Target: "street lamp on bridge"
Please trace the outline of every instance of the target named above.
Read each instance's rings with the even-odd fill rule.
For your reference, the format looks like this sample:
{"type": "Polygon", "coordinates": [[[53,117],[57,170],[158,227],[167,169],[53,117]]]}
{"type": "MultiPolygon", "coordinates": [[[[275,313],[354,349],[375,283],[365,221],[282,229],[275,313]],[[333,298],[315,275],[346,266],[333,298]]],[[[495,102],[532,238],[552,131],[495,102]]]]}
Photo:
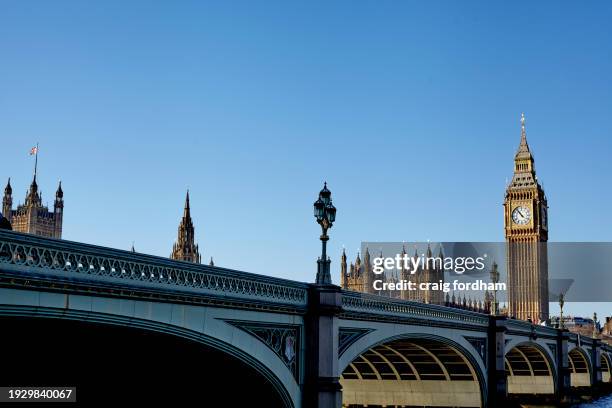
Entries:
{"type": "Polygon", "coordinates": [[[559,295],[559,300],[558,300],[560,308],[559,324],[559,328],[561,329],[565,329],[564,325],[563,314],[563,309],[565,301],[564,298],[564,294],[562,291],[559,295]]]}
{"type": "Polygon", "coordinates": [[[327,285],[331,284],[330,261],[326,253],[326,245],[329,238],[327,234],[327,230],[332,227],[334,221],[336,216],[336,208],[333,206],[331,198],[331,192],[327,187],[326,181],[323,188],[320,192],[317,200],[314,204],[314,215],[318,223],[322,229],[322,233],[320,237],[322,244],[322,254],[317,262],[318,266],[316,278],[316,283],[327,285]]]}

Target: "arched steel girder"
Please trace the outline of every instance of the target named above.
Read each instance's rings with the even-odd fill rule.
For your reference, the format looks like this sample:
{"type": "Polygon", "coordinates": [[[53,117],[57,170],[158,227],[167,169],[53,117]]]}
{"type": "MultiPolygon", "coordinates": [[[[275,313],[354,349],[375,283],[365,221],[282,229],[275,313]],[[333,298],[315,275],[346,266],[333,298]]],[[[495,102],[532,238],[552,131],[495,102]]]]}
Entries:
{"type": "Polygon", "coordinates": [[[557,386],[555,365],[546,350],[536,343],[529,342],[519,344],[508,351],[505,356],[505,367],[507,378],[507,390],[508,394],[554,394],[557,386]]]}
{"type": "Polygon", "coordinates": [[[578,348],[573,348],[568,354],[568,359],[571,371],[574,373],[590,373],[590,368],[589,360],[583,351],[578,348]]]}
{"type": "Polygon", "coordinates": [[[505,359],[505,363],[506,371],[509,376],[553,376],[553,369],[548,358],[542,350],[535,346],[527,344],[520,344],[515,347],[506,354],[505,359]]]}
{"type": "Polygon", "coordinates": [[[467,358],[452,346],[434,340],[424,339],[399,339],[386,343],[377,345],[367,350],[354,360],[345,370],[342,375],[343,379],[379,380],[383,379],[398,380],[443,380],[447,381],[468,380],[478,381],[478,376],[467,358]]]}
{"type": "Polygon", "coordinates": [[[608,357],[605,356],[605,353],[602,353],[600,358],[601,362],[602,371],[605,371],[610,372],[610,363],[609,365],[608,357]]]}
{"type": "Polygon", "coordinates": [[[407,359],[404,355],[400,353],[396,350],[386,345],[382,345],[386,348],[396,354],[400,358],[408,364],[408,366],[412,369],[415,374],[417,380],[420,380],[420,377],[416,368],[412,363],[411,361],[407,359]]]}
{"type": "Polygon", "coordinates": [[[395,367],[387,357],[379,352],[375,350],[372,350],[375,354],[379,356],[382,360],[386,362],[392,370],[394,374],[395,374],[397,379],[399,379],[401,378],[399,373],[395,367]]]}

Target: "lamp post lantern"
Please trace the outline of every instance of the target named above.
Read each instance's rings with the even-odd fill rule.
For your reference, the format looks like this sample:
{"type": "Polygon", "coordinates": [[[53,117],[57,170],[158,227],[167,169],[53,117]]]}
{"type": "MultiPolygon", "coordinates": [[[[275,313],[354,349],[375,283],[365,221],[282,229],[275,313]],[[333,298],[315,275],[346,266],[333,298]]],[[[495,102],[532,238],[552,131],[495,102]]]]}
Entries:
{"type": "Polygon", "coordinates": [[[333,206],[331,198],[331,192],[327,187],[326,181],[323,188],[320,192],[317,200],[314,204],[314,215],[318,223],[321,227],[322,233],[320,237],[322,244],[322,254],[317,262],[318,266],[316,278],[316,284],[330,285],[331,283],[330,264],[331,262],[327,256],[326,249],[326,245],[329,238],[327,231],[332,226],[336,216],[336,208],[333,206]]]}

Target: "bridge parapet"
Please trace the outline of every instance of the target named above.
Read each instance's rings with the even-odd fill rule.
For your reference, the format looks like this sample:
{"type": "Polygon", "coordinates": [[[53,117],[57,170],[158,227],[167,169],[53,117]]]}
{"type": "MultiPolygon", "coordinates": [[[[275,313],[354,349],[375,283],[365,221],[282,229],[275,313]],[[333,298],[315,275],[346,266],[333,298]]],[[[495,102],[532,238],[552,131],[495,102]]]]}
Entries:
{"type": "Polygon", "coordinates": [[[512,319],[506,319],[506,326],[509,334],[514,334],[523,335],[527,337],[535,338],[539,337],[550,338],[556,338],[559,330],[555,328],[551,327],[538,325],[528,322],[520,320],[512,319]]]}
{"type": "Polygon", "coordinates": [[[589,336],[585,336],[577,333],[570,332],[569,334],[568,332],[568,342],[575,344],[576,346],[580,345],[581,346],[591,346],[595,343],[593,338],[589,336]]]}
{"type": "Polygon", "coordinates": [[[388,298],[381,296],[349,291],[342,291],[342,306],[345,317],[353,313],[361,319],[383,320],[391,318],[428,320],[438,322],[442,321],[464,325],[472,325],[479,326],[483,328],[488,327],[489,321],[488,315],[470,311],[462,310],[441,306],[388,298]]]}
{"type": "Polygon", "coordinates": [[[4,285],[51,285],[59,283],[91,288],[98,287],[141,290],[158,293],[161,297],[175,294],[212,298],[219,300],[252,302],[306,309],[308,285],[303,283],[217,267],[172,260],[165,258],[132,252],[8,231],[0,231],[0,282],[4,285]]]}

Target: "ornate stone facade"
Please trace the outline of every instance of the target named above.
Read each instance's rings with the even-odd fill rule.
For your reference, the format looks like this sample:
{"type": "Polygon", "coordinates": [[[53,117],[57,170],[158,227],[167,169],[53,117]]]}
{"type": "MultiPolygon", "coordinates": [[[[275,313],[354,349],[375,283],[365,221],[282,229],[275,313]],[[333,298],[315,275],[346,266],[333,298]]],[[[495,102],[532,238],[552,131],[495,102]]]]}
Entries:
{"type": "Polygon", "coordinates": [[[184,213],[178,228],[178,238],[174,245],[170,258],[178,260],[196,263],[201,263],[201,257],[198,246],[195,242],[195,233],[193,224],[190,213],[189,192],[187,192],[184,209],[184,213]]]}
{"type": "Polygon", "coordinates": [[[62,187],[60,182],[56,193],[53,211],[49,211],[48,207],[43,205],[41,192],[39,191],[35,172],[33,180],[27,193],[24,204],[19,204],[16,209],[13,209],[12,187],[9,179],[4,191],[2,207],[2,213],[10,222],[14,231],[54,238],[61,238],[62,234],[63,212],[64,204],[62,187]]]}
{"type": "MultiPolygon", "coordinates": [[[[508,307],[503,309],[503,313],[515,318],[537,322],[547,321],[549,316],[548,275],[548,268],[546,244],[548,236],[547,198],[535,172],[534,159],[526,139],[525,121],[524,114],[521,119],[521,139],[514,161],[514,172],[512,180],[507,187],[504,204],[505,237],[507,244],[508,296],[508,307]]],[[[373,279],[380,279],[386,282],[397,282],[409,279],[416,283],[425,282],[437,282],[444,279],[444,270],[422,269],[411,275],[405,269],[394,275],[373,275],[369,252],[366,248],[363,262],[358,254],[354,263],[348,264],[344,250],[341,259],[341,285],[344,289],[387,296],[428,303],[441,304],[473,310],[490,310],[492,298],[487,292],[484,300],[479,301],[447,295],[443,297],[439,291],[376,291],[373,287],[373,279]]],[[[427,255],[431,257],[431,250],[428,246],[427,255]]]]}
{"type": "MultiPolygon", "coordinates": [[[[414,282],[417,286],[421,283],[434,282],[444,282],[444,271],[443,269],[431,264],[421,267],[413,274],[405,268],[394,273],[377,275],[373,273],[370,253],[367,247],[362,261],[358,253],[355,261],[347,265],[347,258],[344,250],[341,259],[341,286],[344,289],[390,297],[416,301],[433,304],[445,304],[445,299],[442,291],[418,290],[375,290],[374,285],[374,280],[380,280],[386,283],[397,283],[410,281],[414,282]]],[[[433,257],[431,248],[428,244],[426,255],[429,259],[433,257]]],[[[443,258],[442,249],[440,248],[438,257],[443,258]]],[[[406,254],[405,247],[402,250],[402,256],[406,254]]],[[[415,249],[414,257],[418,258],[419,256],[415,249]]]]}
{"type": "Polygon", "coordinates": [[[508,297],[508,315],[519,319],[537,322],[547,321],[549,317],[548,272],[546,243],[548,238],[547,198],[535,172],[534,159],[526,139],[524,114],[521,119],[521,139],[514,161],[514,172],[512,180],[507,187],[504,202],[504,214],[505,236],[507,245],[508,297]]]}

